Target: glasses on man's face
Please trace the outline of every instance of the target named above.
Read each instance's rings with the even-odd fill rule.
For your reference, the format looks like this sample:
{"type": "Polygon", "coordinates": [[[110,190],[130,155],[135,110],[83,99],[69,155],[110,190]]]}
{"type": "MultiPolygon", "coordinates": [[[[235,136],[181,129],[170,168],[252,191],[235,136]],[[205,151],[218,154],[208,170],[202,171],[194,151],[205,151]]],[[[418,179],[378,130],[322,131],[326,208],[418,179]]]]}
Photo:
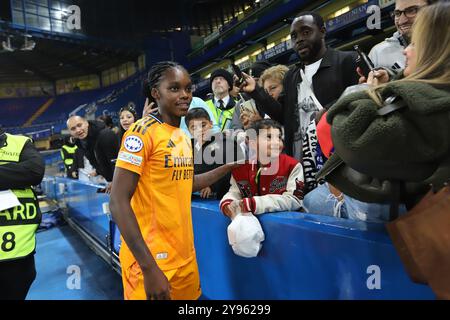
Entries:
{"type": "Polygon", "coordinates": [[[390,13],[392,18],[395,19],[399,19],[403,13],[407,18],[414,18],[417,14],[419,10],[422,6],[412,6],[402,10],[397,10],[397,9],[390,13]]]}

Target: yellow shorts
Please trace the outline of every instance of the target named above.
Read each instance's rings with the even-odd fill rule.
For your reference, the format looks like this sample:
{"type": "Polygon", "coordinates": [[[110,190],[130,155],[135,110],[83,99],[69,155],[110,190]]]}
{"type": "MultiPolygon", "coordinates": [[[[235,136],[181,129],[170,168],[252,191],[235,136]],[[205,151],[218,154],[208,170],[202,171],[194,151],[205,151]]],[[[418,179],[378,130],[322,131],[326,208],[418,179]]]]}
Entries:
{"type": "MultiPolygon", "coordinates": [[[[171,289],[171,300],[197,300],[202,294],[200,285],[200,281],[197,262],[195,258],[184,266],[173,270],[163,271],[169,282],[171,289]]],[[[142,272],[138,264],[134,263],[126,270],[122,270],[122,275],[124,290],[124,300],[146,300],[146,296],[145,292],[142,272]]]]}

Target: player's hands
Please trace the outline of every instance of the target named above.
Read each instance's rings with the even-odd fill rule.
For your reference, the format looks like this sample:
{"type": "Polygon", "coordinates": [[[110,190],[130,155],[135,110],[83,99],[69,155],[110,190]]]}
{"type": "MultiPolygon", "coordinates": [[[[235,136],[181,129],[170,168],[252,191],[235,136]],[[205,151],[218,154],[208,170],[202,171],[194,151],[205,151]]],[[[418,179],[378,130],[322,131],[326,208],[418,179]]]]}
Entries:
{"type": "Polygon", "coordinates": [[[143,113],[143,117],[145,117],[157,111],[158,111],[158,107],[154,107],[156,106],[154,102],[150,103],[148,98],[147,97],[144,106],[143,113]]]}
{"type": "Polygon", "coordinates": [[[170,291],[170,285],[168,280],[164,273],[157,267],[155,267],[147,271],[143,271],[144,281],[144,286],[147,298],[147,300],[171,300],[170,291]]]}
{"type": "Polygon", "coordinates": [[[200,198],[207,199],[211,196],[212,192],[211,188],[209,187],[205,188],[200,191],[200,195],[202,197],[200,198]]]}

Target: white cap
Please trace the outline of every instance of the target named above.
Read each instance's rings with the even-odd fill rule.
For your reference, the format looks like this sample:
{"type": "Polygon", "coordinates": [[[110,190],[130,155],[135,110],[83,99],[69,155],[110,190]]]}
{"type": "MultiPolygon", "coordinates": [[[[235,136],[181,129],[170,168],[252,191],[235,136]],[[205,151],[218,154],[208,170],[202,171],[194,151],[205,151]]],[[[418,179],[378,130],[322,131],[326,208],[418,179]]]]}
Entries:
{"type": "Polygon", "coordinates": [[[258,219],[252,214],[238,214],[229,226],[227,230],[229,242],[233,250],[236,255],[248,258],[252,258],[257,256],[262,247],[262,242],[266,239],[258,219]]]}

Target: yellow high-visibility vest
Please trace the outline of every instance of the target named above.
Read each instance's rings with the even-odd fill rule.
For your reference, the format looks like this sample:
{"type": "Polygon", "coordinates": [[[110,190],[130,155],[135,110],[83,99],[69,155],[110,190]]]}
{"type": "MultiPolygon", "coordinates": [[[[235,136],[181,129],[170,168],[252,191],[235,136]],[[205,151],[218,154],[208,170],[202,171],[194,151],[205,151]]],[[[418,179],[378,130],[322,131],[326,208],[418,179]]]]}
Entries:
{"type": "MultiPolygon", "coordinates": [[[[222,110],[216,107],[214,104],[213,100],[210,100],[206,101],[206,105],[207,104],[209,109],[215,118],[210,120],[212,120],[219,126],[221,131],[232,128],[231,127],[232,121],[235,109],[235,107],[232,108],[227,110],[222,110]]],[[[231,96],[230,99],[232,99],[231,96]]]]}
{"type": "MultiPolygon", "coordinates": [[[[35,234],[41,221],[41,214],[36,196],[30,185],[29,188],[12,190],[21,204],[16,207],[0,211],[0,262],[22,258],[27,256],[34,252],[36,245],[35,234]]],[[[21,153],[26,143],[30,138],[6,134],[6,145],[0,149],[0,166],[10,163],[15,163],[19,162],[21,153]]]]}
{"type": "Polygon", "coordinates": [[[77,146],[69,147],[71,146],[64,145],[63,144],[62,149],[66,150],[66,152],[72,157],[67,158],[66,159],[62,150],[61,151],[61,156],[64,161],[65,166],[69,166],[73,165],[74,161],[75,154],[78,148],[77,146]]]}

